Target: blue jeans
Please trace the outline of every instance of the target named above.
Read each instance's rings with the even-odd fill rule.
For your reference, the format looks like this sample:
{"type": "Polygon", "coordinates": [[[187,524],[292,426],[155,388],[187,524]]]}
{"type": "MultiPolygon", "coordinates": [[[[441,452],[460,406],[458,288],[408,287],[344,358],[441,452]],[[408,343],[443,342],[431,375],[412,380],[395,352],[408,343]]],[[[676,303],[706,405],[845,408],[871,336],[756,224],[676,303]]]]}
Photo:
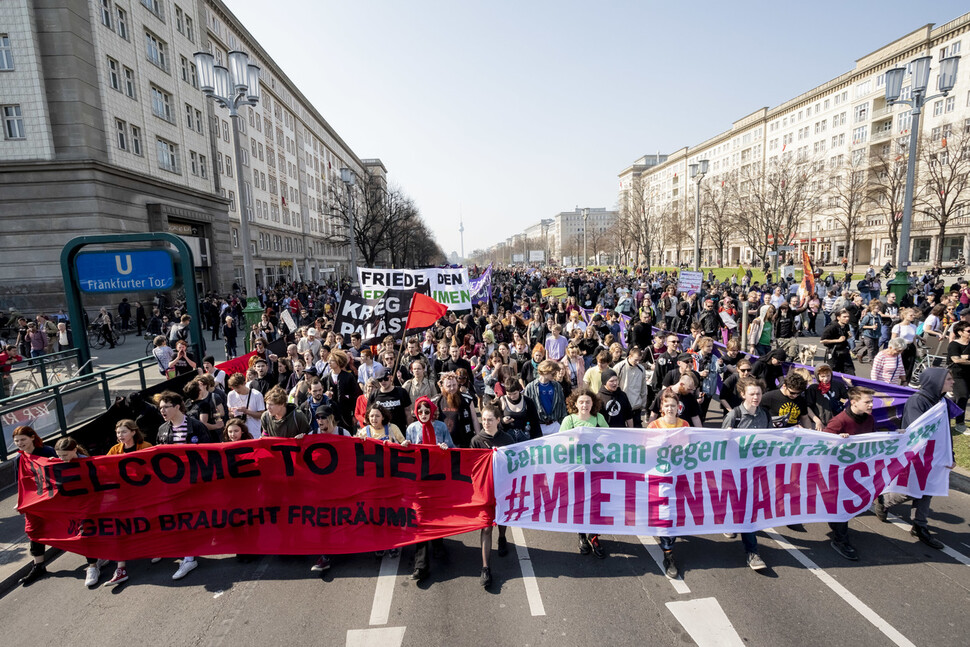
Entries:
{"type": "Polygon", "coordinates": [[[43,350],[33,350],[33,348],[30,352],[30,357],[33,358],[41,357],[45,355],[45,351],[43,350]]]}

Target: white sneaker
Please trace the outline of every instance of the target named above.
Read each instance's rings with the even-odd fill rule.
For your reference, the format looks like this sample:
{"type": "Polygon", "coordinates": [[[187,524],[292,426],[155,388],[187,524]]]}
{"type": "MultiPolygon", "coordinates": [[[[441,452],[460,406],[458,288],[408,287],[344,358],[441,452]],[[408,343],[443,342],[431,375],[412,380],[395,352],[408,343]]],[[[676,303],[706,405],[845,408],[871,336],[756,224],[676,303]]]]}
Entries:
{"type": "Polygon", "coordinates": [[[85,587],[91,588],[97,585],[100,578],[100,568],[96,565],[89,565],[86,570],[85,587]]]}
{"type": "Polygon", "coordinates": [[[178,569],[172,577],[173,580],[179,580],[186,576],[188,573],[197,568],[198,564],[196,560],[184,560],[178,569]]]}
{"type": "Polygon", "coordinates": [[[160,557],[154,557],[151,559],[151,563],[154,564],[158,563],[163,559],[160,557]]]}

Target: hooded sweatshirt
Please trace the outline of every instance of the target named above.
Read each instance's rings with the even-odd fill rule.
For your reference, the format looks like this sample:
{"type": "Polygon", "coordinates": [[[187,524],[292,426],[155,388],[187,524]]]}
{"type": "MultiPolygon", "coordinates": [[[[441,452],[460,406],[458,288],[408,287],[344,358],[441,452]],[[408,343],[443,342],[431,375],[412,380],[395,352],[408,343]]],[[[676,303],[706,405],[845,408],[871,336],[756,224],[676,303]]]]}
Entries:
{"type": "Polygon", "coordinates": [[[924,370],[920,377],[920,386],[918,392],[909,397],[904,407],[901,423],[902,428],[911,424],[923,414],[943,399],[943,385],[948,369],[941,367],[931,367],[924,370]]]}
{"type": "Polygon", "coordinates": [[[610,427],[625,427],[627,422],[633,418],[633,411],[628,398],[626,394],[619,388],[614,391],[609,391],[604,383],[598,394],[601,404],[601,411],[607,422],[610,427]]]}
{"type": "Polygon", "coordinates": [[[310,426],[306,417],[302,412],[298,410],[296,405],[292,403],[287,403],[285,413],[281,420],[274,419],[268,409],[262,414],[260,422],[264,436],[292,438],[300,434],[307,434],[310,430],[310,426]]]}

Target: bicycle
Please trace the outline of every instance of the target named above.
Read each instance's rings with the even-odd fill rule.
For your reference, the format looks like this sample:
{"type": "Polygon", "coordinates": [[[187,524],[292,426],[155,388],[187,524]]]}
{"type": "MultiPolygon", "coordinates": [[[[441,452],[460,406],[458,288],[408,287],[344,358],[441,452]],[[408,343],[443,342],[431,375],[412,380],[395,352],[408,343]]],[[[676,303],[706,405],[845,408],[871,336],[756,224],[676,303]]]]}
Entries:
{"type": "MultiPolygon", "coordinates": [[[[73,363],[69,364],[66,360],[58,360],[45,367],[47,387],[71,379],[79,374],[73,363]]],[[[39,375],[40,368],[35,368],[28,371],[22,371],[23,376],[14,381],[9,393],[10,396],[20,395],[32,391],[37,390],[44,387],[43,380],[39,375]]]]}
{"type": "MultiPolygon", "coordinates": [[[[88,333],[89,346],[99,349],[103,348],[107,344],[109,344],[108,340],[105,338],[102,325],[97,324],[93,324],[88,333]]],[[[123,345],[126,339],[126,333],[114,325],[111,329],[111,333],[114,340],[114,345],[123,345]]]]}

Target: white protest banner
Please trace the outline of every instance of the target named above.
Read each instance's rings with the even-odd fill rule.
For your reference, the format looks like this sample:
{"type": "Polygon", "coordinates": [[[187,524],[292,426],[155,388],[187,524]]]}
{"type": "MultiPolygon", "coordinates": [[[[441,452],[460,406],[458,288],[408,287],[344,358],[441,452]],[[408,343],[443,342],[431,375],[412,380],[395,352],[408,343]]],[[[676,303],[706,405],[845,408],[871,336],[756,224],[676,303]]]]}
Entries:
{"type": "Polygon", "coordinates": [[[291,313],[288,309],[283,309],[280,315],[280,319],[284,322],[290,332],[295,332],[298,328],[296,323],[291,313]]]}
{"type": "Polygon", "coordinates": [[[557,531],[666,536],[755,531],[773,526],[824,521],[846,521],[866,510],[877,495],[887,491],[916,495],[948,495],[951,446],[946,406],[941,402],[902,432],[880,432],[846,438],[800,428],[756,430],[731,430],[688,428],[665,430],[575,429],[497,449],[492,460],[498,524],[557,531]]]}
{"type": "Polygon", "coordinates": [[[447,305],[450,310],[469,310],[472,306],[472,297],[467,268],[435,268],[414,270],[406,269],[386,269],[358,268],[358,277],[362,298],[367,299],[380,298],[388,289],[415,289],[427,285],[429,289],[428,295],[438,302],[447,305]]]}
{"type": "Polygon", "coordinates": [[[690,294],[693,293],[700,293],[703,281],[703,272],[699,271],[681,271],[678,277],[677,292],[690,294]]]}

